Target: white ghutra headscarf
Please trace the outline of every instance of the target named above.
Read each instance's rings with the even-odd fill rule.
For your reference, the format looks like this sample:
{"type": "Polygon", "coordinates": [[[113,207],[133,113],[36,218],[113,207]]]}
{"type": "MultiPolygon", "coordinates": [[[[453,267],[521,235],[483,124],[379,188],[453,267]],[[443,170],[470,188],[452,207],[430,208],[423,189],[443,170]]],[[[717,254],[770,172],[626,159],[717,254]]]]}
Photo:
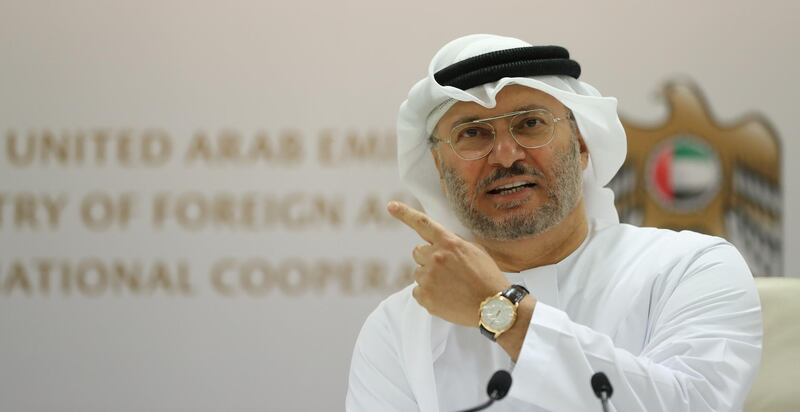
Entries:
{"type": "Polygon", "coordinates": [[[627,148],[625,132],[617,114],[617,100],[612,97],[603,97],[593,86],[568,76],[561,75],[526,77],[505,77],[497,81],[474,87],[465,91],[452,86],[443,86],[435,81],[434,74],[445,67],[468,58],[494,51],[531,46],[529,43],[513,38],[482,34],[477,34],[459,38],[450,42],[437,52],[428,68],[428,75],[413,86],[406,101],[400,107],[397,129],[399,173],[402,181],[419,201],[429,216],[462,237],[470,237],[471,233],[458,220],[441,188],[437,170],[430,152],[429,136],[441,117],[458,101],[475,102],[487,108],[496,107],[496,94],[507,85],[516,84],[540,90],[554,97],[573,112],[577,125],[589,151],[589,163],[583,174],[583,195],[588,217],[607,223],[619,222],[612,191],[604,186],[610,181],[624,161],[627,148]]]}

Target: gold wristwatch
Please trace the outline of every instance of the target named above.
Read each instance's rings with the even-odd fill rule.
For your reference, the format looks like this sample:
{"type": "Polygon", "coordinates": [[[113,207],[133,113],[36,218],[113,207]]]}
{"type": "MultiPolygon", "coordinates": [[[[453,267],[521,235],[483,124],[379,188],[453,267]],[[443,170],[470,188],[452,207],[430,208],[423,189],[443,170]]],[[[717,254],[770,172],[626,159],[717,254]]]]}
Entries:
{"type": "Polygon", "coordinates": [[[481,333],[488,338],[494,341],[503,333],[511,328],[516,321],[518,304],[529,292],[526,288],[520,285],[511,285],[510,287],[494,295],[489,297],[482,302],[479,310],[480,320],[478,325],[481,333]]]}

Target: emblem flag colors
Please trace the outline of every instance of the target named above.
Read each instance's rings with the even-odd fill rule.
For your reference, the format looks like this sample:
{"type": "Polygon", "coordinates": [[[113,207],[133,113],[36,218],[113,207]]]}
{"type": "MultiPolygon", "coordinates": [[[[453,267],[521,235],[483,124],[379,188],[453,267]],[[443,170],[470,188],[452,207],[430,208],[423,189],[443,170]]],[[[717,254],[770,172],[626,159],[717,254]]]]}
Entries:
{"type": "Polygon", "coordinates": [[[715,152],[706,144],[696,138],[688,137],[677,137],[664,142],[651,156],[650,167],[649,186],[659,200],[665,207],[685,211],[693,210],[704,207],[718,190],[721,176],[718,158],[715,152]]]}

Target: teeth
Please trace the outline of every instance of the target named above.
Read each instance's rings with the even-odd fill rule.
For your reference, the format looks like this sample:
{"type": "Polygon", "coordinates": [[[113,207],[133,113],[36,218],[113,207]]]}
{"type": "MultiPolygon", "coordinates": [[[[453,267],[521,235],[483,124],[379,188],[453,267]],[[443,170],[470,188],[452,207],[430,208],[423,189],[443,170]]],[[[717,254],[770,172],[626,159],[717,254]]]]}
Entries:
{"type": "Polygon", "coordinates": [[[522,186],[528,183],[529,182],[514,182],[516,183],[511,183],[504,185],[498,187],[492,190],[500,190],[513,188],[517,187],[522,186]]]}
{"type": "Polygon", "coordinates": [[[502,193],[504,194],[508,194],[517,192],[523,189],[523,188],[518,186],[512,189],[503,189],[502,193]]]}
{"type": "Polygon", "coordinates": [[[494,194],[508,194],[515,193],[524,189],[530,182],[516,182],[503,185],[489,191],[494,194]]]}

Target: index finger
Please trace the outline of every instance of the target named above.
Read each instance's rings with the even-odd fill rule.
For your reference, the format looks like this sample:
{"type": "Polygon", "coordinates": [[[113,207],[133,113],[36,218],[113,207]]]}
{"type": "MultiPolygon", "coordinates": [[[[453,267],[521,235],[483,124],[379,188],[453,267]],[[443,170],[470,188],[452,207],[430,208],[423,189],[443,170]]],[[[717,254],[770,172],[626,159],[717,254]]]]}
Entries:
{"type": "Polygon", "coordinates": [[[441,239],[449,232],[442,226],[430,218],[425,214],[409,206],[397,201],[392,201],[387,204],[387,209],[391,215],[405,224],[414,230],[425,240],[432,244],[441,239]]]}

